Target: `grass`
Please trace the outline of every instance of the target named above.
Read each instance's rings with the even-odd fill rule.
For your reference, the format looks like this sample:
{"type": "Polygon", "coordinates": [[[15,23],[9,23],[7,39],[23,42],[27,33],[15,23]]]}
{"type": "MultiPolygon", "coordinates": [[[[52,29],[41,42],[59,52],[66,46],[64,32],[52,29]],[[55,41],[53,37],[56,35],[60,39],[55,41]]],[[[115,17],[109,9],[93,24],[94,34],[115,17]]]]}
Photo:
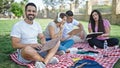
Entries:
{"type": "MultiPolygon", "coordinates": [[[[7,67],[12,68],[27,68],[19,65],[18,65],[12,61],[11,60],[9,56],[9,54],[10,54],[16,50],[14,49],[13,49],[11,45],[10,34],[13,24],[14,24],[18,21],[20,20],[16,19],[14,20],[0,20],[0,68],[9,68],[7,67]]],[[[119,35],[120,31],[120,26],[115,25],[111,25],[111,37],[115,37],[119,39],[120,41],[120,33],[119,35]]],[[[51,20],[52,19],[36,19],[37,22],[39,22],[43,30],[44,30],[47,25],[51,20]]],[[[87,22],[81,21],[81,22],[84,26],[84,27],[87,32],[87,22]]],[[[119,61],[115,66],[114,68],[119,68],[120,66],[120,59],[119,61]]]]}

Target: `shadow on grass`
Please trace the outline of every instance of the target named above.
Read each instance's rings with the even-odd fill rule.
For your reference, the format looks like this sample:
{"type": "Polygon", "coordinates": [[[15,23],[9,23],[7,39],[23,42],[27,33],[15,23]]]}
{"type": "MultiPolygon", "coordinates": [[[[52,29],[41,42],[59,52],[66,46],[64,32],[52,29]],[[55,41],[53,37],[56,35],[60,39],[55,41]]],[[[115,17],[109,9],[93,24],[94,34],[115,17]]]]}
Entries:
{"type": "Polygon", "coordinates": [[[9,54],[0,53],[0,68],[27,68],[23,66],[21,66],[12,61],[9,55],[9,54]]]}
{"type": "Polygon", "coordinates": [[[13,52],[14,50],[11,45],[11,43],[10,36],[8,35],[0,35],[0,53],[3,53],[8,54],[13,52]]]}
{"type": "Polygon", "coordinates": [[[11,43],[10,37],[8,33],[7,35],[0,35],[0,68],[25,68],[27,67],[21,66],[12,61],[9,55],[16,50],[12,48],[11,43]]]}

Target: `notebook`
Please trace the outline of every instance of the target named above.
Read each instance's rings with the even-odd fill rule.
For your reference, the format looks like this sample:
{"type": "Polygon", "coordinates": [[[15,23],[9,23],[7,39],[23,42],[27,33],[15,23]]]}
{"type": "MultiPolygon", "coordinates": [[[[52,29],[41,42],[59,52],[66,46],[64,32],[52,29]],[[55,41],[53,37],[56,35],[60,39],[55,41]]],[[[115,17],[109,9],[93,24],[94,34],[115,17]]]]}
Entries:
{"type": "Polygon", "coordinates": [[[90,33],[85,37],[87,38],[91,38],[96,37],[103,34],[103,32],[92,32],[94,33],[90,33]]]}

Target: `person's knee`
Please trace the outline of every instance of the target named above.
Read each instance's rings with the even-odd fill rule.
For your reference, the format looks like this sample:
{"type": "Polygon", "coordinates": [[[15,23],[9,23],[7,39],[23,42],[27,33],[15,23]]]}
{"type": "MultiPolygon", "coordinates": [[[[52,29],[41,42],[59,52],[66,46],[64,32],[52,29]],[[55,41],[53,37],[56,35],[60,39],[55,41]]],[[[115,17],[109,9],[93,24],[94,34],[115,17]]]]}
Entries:
{"type": "Polygon", "coordinates": [[[95,46],[94,45],[93,41],[94,43],[93,39],[89,39],[88,42],[91,47],[95,46]]]}
{"type": "Polygon", "coordinates": [[[93,41],[93,39],[89,39],[88,42],[88,43],[92,43],[93,41]]]}
{"type": "Polygon", "coordinates": [[[32,48],[33,47],[27,46],[21,49],[21,56],[25,59],[30,60],[34,58],[35,56],[36,53],[37,55],[37,51],[32,48]]]}
{"type": "Polygon", "coordinates": [[[114,42],[117,46],[119,44],[119,40],[115,38],[114,41],[114,42]]]}
{"type": "Polygon", "coordinates": [[[24,47],[21,51],[21,53],[28,54],[28,53],[32,53],[33,52],[33,48],[29,46],[24,47]]]}

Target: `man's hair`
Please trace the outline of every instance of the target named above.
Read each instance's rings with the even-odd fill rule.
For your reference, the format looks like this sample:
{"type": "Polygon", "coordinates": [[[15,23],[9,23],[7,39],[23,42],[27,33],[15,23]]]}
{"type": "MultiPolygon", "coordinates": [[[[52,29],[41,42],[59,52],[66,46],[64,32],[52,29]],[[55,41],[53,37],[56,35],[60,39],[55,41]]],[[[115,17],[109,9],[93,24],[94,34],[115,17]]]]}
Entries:
{"type": "Polygon", "coordinates": [[[37,11],[37,8],[35,4],[33,3],[28,3],[25,7],[25,12],[28,6],[34,6],[36,9],[37,11]]]}
{"type": "Polygon", "coordinates": [[[67,10],[69,11],[66,11],[66,15],[69,16],[73,16],[73,12],[71,10],[67,10]]]}

